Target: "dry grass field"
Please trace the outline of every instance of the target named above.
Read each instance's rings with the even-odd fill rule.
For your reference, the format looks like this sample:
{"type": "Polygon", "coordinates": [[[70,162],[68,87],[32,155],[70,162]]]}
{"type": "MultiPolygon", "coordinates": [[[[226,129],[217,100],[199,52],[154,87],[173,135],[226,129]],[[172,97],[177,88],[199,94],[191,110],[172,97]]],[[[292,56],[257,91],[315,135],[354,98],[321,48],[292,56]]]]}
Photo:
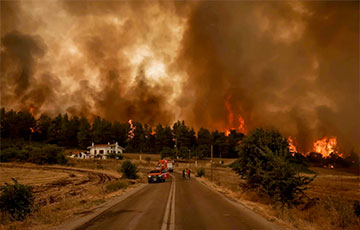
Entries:
{"type": "Polygon", "coordinates": [[[139,184],[145,182],[145,178],[142,172],[138,173],[140,178],[136,180],[121,179],[121,174],[116,170],[121,166],[121,161],[109,160],[98,162],[70,159],[69,162],[74,167],[52,166],[42,166],[30,164],[0,164],[0,184],[2,185],[6,182],[11,183],[11,178],[16,178],[19,183],[32,186],[35,197],[35,211],[24,222],[12,222],[4,215],[0,215],[0,229],[47,229],[51,227],[59,225],[70,218],[74,218],[78,215],[91,211],[93,208],[111,198],[122,194],[128,190],[133,188],[139,184]]]}
{"type": "MultiPolygon", "coordinates": [[[[306,193],[310,198],[319,198],[316,204],[308,209],[294,208],[290,209],[272,205],[270,201],[265,197],[263,197],[253,191],[243,191],[241,184],[244,184],[243,180],[229,168],[225,167],[216,167],[213,172],[213,182],[210,177],[211,172],[209,167],[205,167],[205,178],[197,178],[202,182],[214,188],[227,196],[238,200],[248,207],[261,214],[271,221],[275,221],[280,224],[289,229],[314,230],[328,230],[347,229],[351,230],[360,229],[360,219],[354,215],[353,206],[354,200],[360,200],[360,175],[334,169],[309,168],[316,173],[317,177],[310,185],[306,193]]],[[[193,167],[194,174],[197,169],[193,167]]],[[[189,167],[184,164],[183,167],[189,167]]]]}

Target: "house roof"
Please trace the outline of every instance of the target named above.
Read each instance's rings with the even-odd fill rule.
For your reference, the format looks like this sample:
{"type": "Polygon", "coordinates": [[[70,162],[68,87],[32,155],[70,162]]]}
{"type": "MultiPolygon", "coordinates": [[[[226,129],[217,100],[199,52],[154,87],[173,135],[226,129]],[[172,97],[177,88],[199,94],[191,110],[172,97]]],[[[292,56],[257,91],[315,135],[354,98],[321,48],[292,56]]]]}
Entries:
{"type": "MultiPolygon", "coordinates": [[[[109,144],[111,145],[107,144],[97,144],[93,146],[89,146],[86,148],[90,149],[94,147],[108,147],[115,146],[115,144],[109,144]]],[[[119,148],[124,150],[126,149],[118,145],[119,148]]]]}

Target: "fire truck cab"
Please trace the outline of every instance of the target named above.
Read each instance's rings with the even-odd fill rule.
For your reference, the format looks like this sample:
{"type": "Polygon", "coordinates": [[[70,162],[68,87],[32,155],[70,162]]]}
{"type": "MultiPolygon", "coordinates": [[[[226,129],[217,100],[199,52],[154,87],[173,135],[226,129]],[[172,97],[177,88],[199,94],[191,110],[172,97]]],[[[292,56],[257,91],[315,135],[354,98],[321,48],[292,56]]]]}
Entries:
{"type": "Polygon", "coordinates": [[[165,182],[166,179],[170,178],[170,176],[167,169],[158,168],[157,166],[157,168],[150,171],[148,175],[148,183],[159,182],[165,182]]]}

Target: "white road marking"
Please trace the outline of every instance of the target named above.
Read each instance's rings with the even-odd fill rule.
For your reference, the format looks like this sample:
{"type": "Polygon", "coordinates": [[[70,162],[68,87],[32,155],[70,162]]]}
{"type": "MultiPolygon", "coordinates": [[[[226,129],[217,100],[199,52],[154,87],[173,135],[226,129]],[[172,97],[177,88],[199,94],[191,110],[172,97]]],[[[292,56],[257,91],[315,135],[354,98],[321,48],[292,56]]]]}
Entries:
{"type": "Polygon", "coordinates": [[[174,230],[175,228],[175,177],[172,175],[171,175],[173,179],[172,180],[171,186],[167,203],[162,225],[161,230],[167,230],[168,224],[170,228],[170,230],[174,230]],[[171,212],[170,223],[168,223],[169,217],[170,212],[171,212]]]}
{"type": "Polygon", "coordinates": [[[170,230],[174,230],[175,228],[175,202],[176,186],[175,178],[176,177],[172,176],[173,177],[174,185],[172,200],[171,209],[170,225],[169,228],[170,230]]]}

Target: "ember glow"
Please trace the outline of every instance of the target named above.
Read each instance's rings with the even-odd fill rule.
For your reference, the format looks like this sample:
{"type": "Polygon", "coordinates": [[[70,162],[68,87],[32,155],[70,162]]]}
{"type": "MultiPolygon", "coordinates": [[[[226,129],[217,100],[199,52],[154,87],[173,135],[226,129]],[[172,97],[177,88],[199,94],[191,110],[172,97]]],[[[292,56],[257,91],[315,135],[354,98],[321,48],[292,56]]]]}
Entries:
{"type": "Polygon", "coordinates": [[[111,121],[125,122],[131,119],[155,127],[158,123],[169,125],[178,120],[183,120],[197,131],[200,127],[230,133],[231,129],[244,133],[258,127],[278,129],[284,135],[293,137],[299,152],[313,152],[313,143],[320,137],[337,136],[337,148],[344,154],[351,151],[360,152],[360,141],[359,62],[359,1],[353,1],[131,1],[67,1],[63,0],[45,1],[14,1],[1,1],[0,14],[1,43],[0,104],[7,109],[27,111],[32,107],[35,116],[45,113],[53,117],[59,113],[86,117],[90,119],[99,116],[111,121]]]}

